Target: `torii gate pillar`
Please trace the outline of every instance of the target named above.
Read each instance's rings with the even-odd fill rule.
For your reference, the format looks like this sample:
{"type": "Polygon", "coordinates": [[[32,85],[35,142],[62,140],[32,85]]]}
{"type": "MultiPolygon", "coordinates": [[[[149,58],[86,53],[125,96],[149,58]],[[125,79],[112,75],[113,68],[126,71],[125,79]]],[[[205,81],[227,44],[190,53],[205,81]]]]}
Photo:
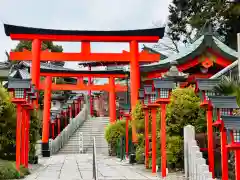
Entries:
{"type": "Polygon", "coordinates": [[[49,131],[50,117],[51,99],[51,91],[52,79],[49,75],[47,78],[46,76],[45,82],[44,99],[44,103],[43,120],[42,137],[42,153],[43,157],[50,157],[49,140],[49,131]]]}
{"type": "Polygon", "coordinates": [[[115,123],[116,121],[116,101],[115,86],[115,79],[114,77],[110,77],[109,80],[110,89],[109,94],[109,111],[110,119],[110,123],[115,123]]]}
{"type": "MultiPolygon", "coordinates": [[[[138,99],[138,91],[140,87],[140,75],[139,64],[138,59],[139,61],[138,53],[138,42],[136,41],[131,41],[130,44],[131,62],[130,60],[130,76],[131,94],[131,110],[133,111],[137,103],[138,99]]],[[[137,143],[136,127],[134,118],[132,116],[132,139],[133,143],[137,143]]]]}

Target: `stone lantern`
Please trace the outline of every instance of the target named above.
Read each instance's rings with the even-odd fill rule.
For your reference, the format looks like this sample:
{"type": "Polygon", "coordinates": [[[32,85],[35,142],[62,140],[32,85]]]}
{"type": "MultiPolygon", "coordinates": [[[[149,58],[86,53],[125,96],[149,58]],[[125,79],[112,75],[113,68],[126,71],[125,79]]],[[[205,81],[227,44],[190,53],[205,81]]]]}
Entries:
{"type": "Polygon", "coordinates": [[[22,122],[23,124],[24,119],[22,119],[22,105],[26,103],[27,101],[27,93],[30,89],[31,91],[31,80],[26,80],[9,78],[8,83],[8,89],[10,92],[12,96],[12,102],[16,104],[17,108],[17,114],[16,133],[16,169],[20,174],[20,167],[21,161],[22,159],[22,164],[25,160],[25,155],[26,155],[24,151],[20,151],[22,150],[25,143],[20,143],[25,141],[22,138],[22,133],[26,132],[25,131],[25,127],[22,127],[22,122]]]}

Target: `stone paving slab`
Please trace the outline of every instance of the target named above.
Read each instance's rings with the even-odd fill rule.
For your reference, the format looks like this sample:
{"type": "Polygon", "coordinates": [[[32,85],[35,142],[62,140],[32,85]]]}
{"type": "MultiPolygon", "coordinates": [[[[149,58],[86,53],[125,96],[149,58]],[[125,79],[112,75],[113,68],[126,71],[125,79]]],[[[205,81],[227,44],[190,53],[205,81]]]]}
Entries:
{"type": "MultiPolygon", "coordinates": [[[[55,155],[49,158],[44,158],[40,160],[40,167],[36,170],[30,175],[25,178],[25,180],[92,180],[93,175],[92,170],[92,155],[84,154],[70,154],[72,155],[64,154],[59,155],[55,155]]],[[[101,155],[97,157],[97,161],[98,179],[101,180],[144,180],[148,179],[157,180],[161,180],[161,178],[157,176],[153,176],[150,171],[145,169],[143,165],[132,165],[126,162],[120,162],[119,159],[101,155]]],[[[180,176],[178,179],[176,175],[170,175],[169,173],[167,180],[184,180],[180,176]]]]}

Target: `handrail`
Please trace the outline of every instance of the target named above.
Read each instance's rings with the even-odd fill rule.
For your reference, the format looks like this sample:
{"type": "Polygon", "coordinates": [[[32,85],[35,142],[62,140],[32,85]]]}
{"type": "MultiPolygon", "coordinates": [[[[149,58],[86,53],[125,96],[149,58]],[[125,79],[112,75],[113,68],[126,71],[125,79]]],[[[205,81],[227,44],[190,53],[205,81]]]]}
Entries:
{"type": "Polygon", "coordinates": [[[70,122],[54,140],[53,139],[49,139],[49,145],[51,154],[55,154],[66,144],[69,139],[73,134],[84,122],[87,118],[86,118],[87,116],[86,115],[88,110],[86,105],[85,104],[81,112],[74,118],[70,121],[70,122]]]}
{"type": "Polygon", "coordinates": [[[94,180],[98,180],[97,168],[96,155],[96,146],[95,137],[93,137],[93,178],[94,180]]]}
{"type": "Polygon", "coordinates": [[[84,153],[83,150],[83,132],[79,132],[78,137],[79,135],[79,153],[84,153]]]}

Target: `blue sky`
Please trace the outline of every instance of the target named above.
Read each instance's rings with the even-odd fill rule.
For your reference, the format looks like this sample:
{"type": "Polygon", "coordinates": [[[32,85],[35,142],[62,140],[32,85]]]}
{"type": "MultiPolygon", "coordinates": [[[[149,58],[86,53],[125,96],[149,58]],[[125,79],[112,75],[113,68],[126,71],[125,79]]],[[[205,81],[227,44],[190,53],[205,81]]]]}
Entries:
{"type": "MultiPolygon", "coordinates": [[[[5,36],[3,28],[3,23],[44,28],[82,30],[113,30],[134,29],[153,28],[155,23],[163,24],[166,22],[168,14],[168,6],[171,0],[47,0],[38,1],[34,0],[0,0],[0,18],[1,22],[0,29],[0,61],[6,60],[4,52],[6,50],[8,51],[15,46],[17,42],[12,41],[7,37],[5,36]]],[[[128,44],[100,43],[92,43],[92,52],[120,52],[123,50],[128,50],[128,44]]],[[[73,43],[59,42],[57,43],[63,45],[64,51],[69,52],[75,52],[80,51],[80,43],[73,43]]],[[[76,62],[66,63],[66,67],[77,68],[76,62]]]]}

